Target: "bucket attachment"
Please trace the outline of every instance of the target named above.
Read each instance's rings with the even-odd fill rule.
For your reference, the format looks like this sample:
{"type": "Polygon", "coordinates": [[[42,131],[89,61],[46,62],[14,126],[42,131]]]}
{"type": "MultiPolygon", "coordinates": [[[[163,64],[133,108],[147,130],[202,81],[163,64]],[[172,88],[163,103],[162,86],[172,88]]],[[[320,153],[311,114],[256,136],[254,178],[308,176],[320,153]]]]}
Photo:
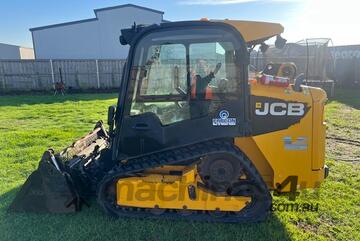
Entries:
{"type": "Polygon", "coordinates": [[[68,213],[77,211],[80,207],[81,200],[75,189],[69,174],[60,169],[61,165],[55,158],[52,150],[47,150],[43,155],[41,159],[37,170],[32,173],[26,181],[10,206],[9,209],[13,211],[26,212],[31,212],[44,213],[48,212],[53,213],[68,213]]]}
{"type": "MultiPolygon", "coordinates": [[[[58,154],[54,155],[54,151],[51,149],[45,151],[41,159],[37,170],[32,173],[21,188],[11,205],[10,204],[9,210],[21,212],[52,213],[67,213],[80,211],[82,204],[86,204],[88,206],[83,197],[87,190],[83,187],[89,188],[91,180],[96,176],[92,167],[95,166],[97,167],[95,162],[101,158],[102,154],[108,147],[109,136],[103,126],[101,121],[99,121],[92,132],[75,142],[58,154]],[[88,180],[83,184],[82,179],[88,180]],[[91,168],[92,172],[89,171],[91,168]]],[[[95,171],[99,169],[95,167],[95,171]]]]}

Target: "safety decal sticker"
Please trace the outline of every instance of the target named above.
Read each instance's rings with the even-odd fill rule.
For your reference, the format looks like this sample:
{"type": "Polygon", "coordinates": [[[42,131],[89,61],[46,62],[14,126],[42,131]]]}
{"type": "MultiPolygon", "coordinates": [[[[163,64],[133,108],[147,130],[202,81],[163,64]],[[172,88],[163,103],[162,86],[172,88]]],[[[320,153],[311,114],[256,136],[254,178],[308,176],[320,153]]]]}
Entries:
{"type": "Polygon", "coordinates": [[[272,132],[286,129],[293,125],[297,124],[308,114],[311,107],[308,102],[287,101],[280,99],[262,96],[256,96],[252,95],[250,100],[251,106],[251,117],[252,135],[258,135],[272,132]]]}
{"type": "Polygon", "coordinates": [[[288,150],[306,150],[308,149],[307,138],[305,137],[298,137],[294,142],[290,136],[287,136],[283,138],[284,144],[285,149],[288,150]]]}
{"type": "Polygon", "coordinates": [[[212,122],[213,124],[213,126],[235,126],[236,124],[236,118],[229,118],[230,113],[226,110],[221,110],[219,114],[219,117],[221,118],[213,118],[212,122]]]}

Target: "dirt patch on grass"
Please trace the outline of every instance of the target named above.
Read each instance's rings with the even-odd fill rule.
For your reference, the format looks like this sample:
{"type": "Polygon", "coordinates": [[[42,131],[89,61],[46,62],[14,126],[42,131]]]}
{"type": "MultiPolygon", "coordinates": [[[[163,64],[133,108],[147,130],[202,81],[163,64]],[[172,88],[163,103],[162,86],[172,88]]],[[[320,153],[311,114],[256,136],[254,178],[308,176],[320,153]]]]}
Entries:
{"type": "Polygon", "coordinates": [[[354,160],[354,163],[359,163],[360,155],[360,111],[350,106],[345,105],[337,102],[333,102],[326,106],[327,137],[326,144],[326,155],[327,159],[333,159],[338,160],[349,161],[354,160]]]}
{"type": "Polygon", "coordinates": [[[318,234],[318,227],[320,226],[313,224],[315,223],[309,223],[304,220],[300,220],[296,222],[295,223],[296,227],[300,229],[305,231],[310,232],[317,234],[318,234]]]}
{"type": "Polygon", "coordinates": [[[353,161],[359,163],[360,163],[360,148],[359,144],[355,143],[341,141],[333,139],[327,139],[326,142],[326,155],[327,159],[341,160],[344,161],[353,161]]]}

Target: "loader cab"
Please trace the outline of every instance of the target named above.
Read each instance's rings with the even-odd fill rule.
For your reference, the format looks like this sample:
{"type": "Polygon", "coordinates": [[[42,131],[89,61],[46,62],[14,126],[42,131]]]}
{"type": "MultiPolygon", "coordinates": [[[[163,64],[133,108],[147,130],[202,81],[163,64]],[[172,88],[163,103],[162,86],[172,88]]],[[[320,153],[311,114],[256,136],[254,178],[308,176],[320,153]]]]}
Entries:
{"type": "Polygon", "coordinates": [[[132,156],[151,152],[170,147],[180,146],[211,139],[240,136],[245,135],[247,123],[247,106],[246,101],[249,95],[247,69],[249,58],[245,43],[240,33],[229,25],[221,23],[195,21],[189,22],[168,23],[146,27],[134,28],[122,31],[122,43],[131,44],[123,78],[115,120],[113,151],[115,160],[120,155],[132,156]]]}

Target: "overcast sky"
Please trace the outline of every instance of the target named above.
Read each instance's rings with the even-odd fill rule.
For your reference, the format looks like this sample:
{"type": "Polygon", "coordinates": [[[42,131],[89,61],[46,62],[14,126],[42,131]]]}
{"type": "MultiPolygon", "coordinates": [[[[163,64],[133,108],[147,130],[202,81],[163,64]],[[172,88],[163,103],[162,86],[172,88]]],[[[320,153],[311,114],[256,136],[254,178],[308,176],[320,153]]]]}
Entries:
{"type": "Polygon", "coordinates": [[[159,0],[144,1],[142,0],[132,1],[106,0],[63,0],[59,1],[51,0],[2,0],[0,4],[0,42],[32,47],[31,35],[29,28],[95,17],[92,9],[130,3],[160,10],[165,12],[164,19],[173,21],[180,20],[195,20],[204,17],[211,19],[234,19],[267,21],[281,23],[286,28],[283,36],[292,42],[311,37],[325,37],[332,38],[334,45],[360,44],[359,18],[360,12],[360,1],[352,0],[249,0],[159,0]]]}

